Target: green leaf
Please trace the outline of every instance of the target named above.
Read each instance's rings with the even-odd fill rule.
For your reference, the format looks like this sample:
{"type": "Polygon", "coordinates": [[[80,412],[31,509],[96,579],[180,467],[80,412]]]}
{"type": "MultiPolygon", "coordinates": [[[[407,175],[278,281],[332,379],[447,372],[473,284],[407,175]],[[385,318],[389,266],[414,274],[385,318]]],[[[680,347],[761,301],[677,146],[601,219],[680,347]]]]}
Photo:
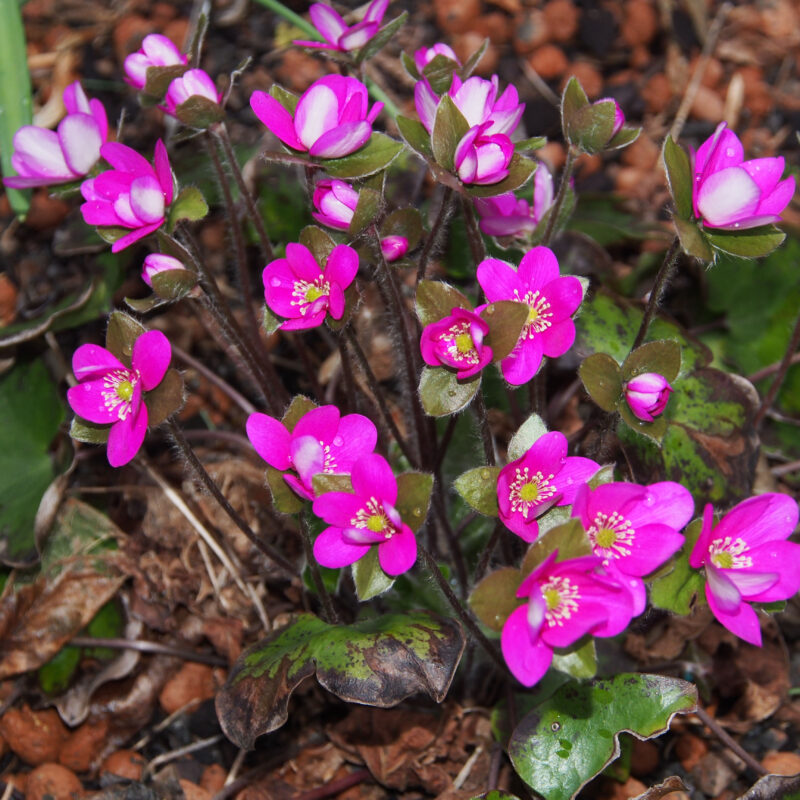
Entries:
{"type": "Polygon", "coordinates": [[[273,84],[270,88],[268,94],[276,100],[287,110],[290,115],[294,116],[299,99],[299,97],[278,84],[273,84]]]}
{"type": "Polygon", "coordinates": [[[97,234],[106,242],[110,244],[114,243],[130,232],[130,229],[120,226],[98,226],[96,229],[97,234]]]}
{"type": "Polygon", "coordinates": [[[148,411],[148,424],[151,428],[158,425],[180,409],[185,401],[185,389],[182,375],[175,369],[169,369],[162,380],[156,388],[145,394],[144,401],[148,411]]]}
{"type": "Polygon", "coordinates": [[[225,111],[218,103],[202,95],[193,95],[175,108],[175,115],[183,124],[198,130],[205,130],[213,124],[225,120],[225,111]]]}
{"type": "Polygon", "coordinates": [[[628,146],[637,140],[643,128],[635,127],[623,126],[611,139],[605,146],[605,150],[613,150],[628,146]]]}
{"type": "Polygon", "coordinates": [[[146,332],[146,328],[137,320],[124,312],[116,311],[110,315],[106,336],[105,347],[115,356],[127,366],[130,366],[133,346],[135,342],[142,334],[146,332]]]}
{"type": "Polygon", "coordinates": [[[786,238],[785,234],[773,226],[763,226],[739,232],[705,229],[705,235],[707,240],[715,250],[732,255],[744,258],[760,258],[768,255],[780,246],[786,238]]]}
{"type": "Polygon", "coordinates": [[[508,447],[508,457],[509,461],[514,461],[522,457],[539,438],[548,432],[546,425],[542,418],[538,415],[534,413],[529,416],[510,440],[508,447]]]}
{"type": "Polygon", "coordinates": [[[378,547],[370,547],[367,553],[357,561],[352,564],[352,574],[357,596],[360,602],[364,602],[387,591],[394,585],[395,579],[384,572],[379,563],[378,547]]]}
{"type": "Polygon", "coordinates": [[[633,431],[647,437],[660,446],[667,429],[668,422],[666,416],[662,415],[655,418],[651,423],[640,419],[634,415],[626,401],[622,400],[619,404],[618,410],[621,418],[628,427],[633,431]]]}
{"type": "Polygon", "coordinates": [[[697,598],[704,598],[705,579],[701,571],[690,567],[689,558],[702,530],[702,519],[696,519],[688,525],[684,532],[685,541],[681,548],[673,557],[666,567],[670,571],[659,570],[659,577],[652,581],[649,594],[652,605],[684,616],[690,614],[697,598]]]}
{"type": "Polygon", "coordinates": [[[454,167],[454,156],[457,145],[466,134],[470,128],[469,124],[450,96],[445,94],[441,99],[437,108],[431,138],[432,151],[436,162],[446,170],[453,171],[454,167]]]}
{"type": "Polygon", "coordinates": [[[714,258],[714,253],[709,244],[703,228],[698,222],[692,219],[685,219],[675,216],[673,220],[683,250],[686,254],[707,262],[711,262],[714,258]]]}
{"type": "Polygon", "coordinates": [[[273,313],[269,307],[265,305],[262,314],[262,325],[265,332],[268,337],[275,333],[282,325],[285,320],[273,313]]]}
{"type": "Polygon", "coordinates": [[[320,267],[324,267],[332,251],[335,247],[336,243],[332,237],[325,231],[317,225],[309,225],[302,229],[299,238],[299,243],[302,244],[310,250],[320,267]]]}
{"type": "Polygon", "coordinates": [[[426,158],[433,159],[433,153],[430,135],[421,122],[399,115],[396,119],[397,126],[401,135],[404,140],[412,149],[426,158]]]}
{"type": "Polygon", "coordinates": [[[336,492],[353,493],[352,483],[349,474],[335,474],[320,472],[313,476],[312,481],[315,497],[329,492],[336,492]]]}
{"type": "Polygon", "coordinates": [[[387,168],[397,157],[403,149],[403,144],[381,133],[373,132],[368,142],[358,150],[351,154],[340,158],[330,159],[320,159],[319,163],[332,178],[353,179],[365,177],[387,168]]]}
{"type": "Polygon", "coordinates": [[[402,51],[400,55],[401,61],[407,73],[416,83],[421,77],[418,71],[414,60],[406,51],[402,51]]]}
{"type": "Polygon", "coordinates": [[[302,680],[315,674],[320,684],[342,700],[379,707],[392,707],[412,694],[423,691],[438,703],[444,699],[463,651],[465,639],[458,623],[429,613],[419,612],[408,614],[391,614],[345,626],[332,626],[309,614],[302,614],[286,627],[274,632],[243,653],[232,668],[228,680],[216,699],[217,712],[225,735],[241,748],[250,749],[257,736],[277,729],[286,722],[289,697],[302,680]]]}
{"type": "Polygon", "coordinates": [[[507,619],[523,601],[515,596],[522,579],[520,570],[510,567],[505,567],[489,574],[479,582],[470,595],[469,600],[469,606],[481,622],[493,631],[501,632],[507,619]]]}
{"type": "MultiPolygon", "coordinates": [[[[591,544],[579,519],[571,518],[566,522],[552,528],[544,535],[540,535],[529,549],[522,563],[521,571],[524,576],[528,575],[552,553],[558,549],[557,562],[592,554],[591,544]]],[[[558,511],[563,513],[562,508],[553,508],[550,513],[558,511]]]]}
{"type": "Polygon", "coordinates": [[[169,207],[167,227],[172,232],[179,221],[183,220],[194,221],[202,220],[208,213],[208,206],[200,190],[196,187],[190,186],[182,190],[169,207]]]}
{"type": "Polygon", "coordinates": [[[385,46],[405,23],[408,17],[408,12],[404,11],[403,13],[379,29],[374,36],[369,39],[354,55],[354,60],[356,64],[360,64],[373,56],[385,46]]]}
{"type": "Polygon", "coordinates": [[[452,83],[453,74],[459,69],[458,63],[447,57],[441,54],[437,54],[423,69],[423,76],[428,82],[436,95],[444,95],[449,89],[452,83]]]}
{"type": "Polygon", "coordinates": [[[299,420],[308,412],[318,407],[317,403],[305,396],[301,395],[295,395],[292,399],[288,408],[282,418],[282,422],[291,433],[299,420]]]}
{"type": "Polygon", "coordinates": [[[567,135],[568,141],[585,152],[591,154],[597,153],[606,149],[611,140],[615,123],[616,113],[614,101],[599,101],[583,107],[576,111],[569,121],[567,135]]]}
{"type": "Polygon", "coordinates": [[[416,311],[421,323],[424,327],[440,320],[450,315],[455,307],[472,310],[472,306],[468,299],[459,291],[452,286],[441,281],[421,280],[417,288],[416,297],[416,311]]]}
{"type": "Polygon", "coordinates": [[[629,732],[641,739],[651,738],[665,731],[673,715],[692,711],[696,708],[697,692],[693,685],[682,680],[655,675],[623,673],[610,680],[594,681],[588,684],[570,681],[523,719],[512,734],[508,748],[510,758],[517,773],[534,791],[550,800],[568,800],[575,797],[583,786],[619,755],[619,733],[629,732]]]}
{"type": "Polygon", "coordinates": [[[521,153],[526,152],[530,152],[543,148],[547,143],[547,137],[541,136],[537,136],[515,142],[514,145],[515,152],[521,153]]]}
{"type": "Polygon", "coordinates": [[[515,191],[524,185],[531,177],[536,169],[536,162],[523,156],[518,153],[514,153],[508,167],[509,175],[498,183],[486,185],[469,184],[464,186],[472,197],[491,197],[511,191],[515,191]]]}
{"type": "Polygon", "coordinates": [[[380,230],[381,237],[396,235],[404,236],[408,241],[408,251],[413,251],[420,242],[423,230],[422,217],[419,211],[414,208],[403,208],[395,211],[388,215],[381,225],[380,230]]]}
{"type": "Polygon", "coordinates": [[[689,220],[693,215],[693,176],[689,155],[673,140],[671,135],[667,135],[664,144],[662,153],[669,190],[674,202],[677,217],[684,220],[689,220]]]}
{"type": "Polygon", "coordinates": [[[91,444],[106,444],[108,440],[110,431],[110,425],[101,425],[92,423],[75,416],[72,421],[69,433],[70,437],[81,442],[91,444]]]}
{"type": "Polygon", "coordinates": [[[573,120],[580,111],[589,105],[589,100],[579,81],[573,76],[568,81],[563,91],[561,102],[561,109],[562,127],[565,137],[569,139],[568,131],[573,122],[573,120]]]}
{"type": "Polygon", "coordinates": [[[173,80],[182,76],[190,67],[184,64],[178,64],[167,66],[149,66],[146,71],[146,80],[142,92],[145,95],[152,101],[159,101],[164,98],[170,84],[173,80]]]}
{"type": "Polygon", "coordinates": [[[398,494],[395,507],[404,523],[416,534],[427,517],[433,486],[433,474],[409,471],[397,475],[398,494]]]}
{"type": "Polygon", "coordinates": [[[464,81],[469,77],[480,62],[484,55],[490,43],[489,38],[485,38],[477,49],[466,61],[460,71],[460,76],[464,81]]]}
{"type": "Polygon", "coordinates": [[[621,375],[623,382],[627,382],[639,375],[645,373],[657,373],[661,375],[669,382],[676,380],[680,371],[681,361],[681,350],[680,345],[677,341],[666,339],[646,343],[635,349],[622,364],[621,375]]]}
{"type": "MultiPolygon", "coordinates": [[[[31,83],[28,68],[25,33],[21,13],[21,6],[17,0],[0,0],[0,88],[0,163],[3,175],[10,178],[14,172],[11,163],[13,151],[13,137],[20,128],[32,123],[31,83]]],[[[30,207],[31,189],[24,190],[4,188],[12,210],[18,217],[24,219],[30,207]]]]}
{"type": "Polygon", "coordinates": [[[304,505],[304,501],[290,488],[283,478],[283,473],[268,465],[267,470],[267,483],[271,492],[274,506],[277,511],[286,514],[293,514],[301,511],[304,505]]]}
{"type": "Polygon", "coordinates": [[[593,678],[597,672],[597,661],[594,638],[589,637],[587,641],[580,646],[567,652],[555,651],[551,666],[555,669],[577,679],[593,678]]]}
{"type": "Polygon", "coordinates": [[[38,669],[37,676],[40,687],[46,694],[55,695],[66,691],[81,659],[81,648],[70,646],[66,646],[61,649],[51,660],[38,669]]]}
{"type": "Polygon", "coordinates": [[[42,498],[56,474],[49,450],[64,416],[58,390],[42,360],[18,363],[0,378],[0,508],[0,560],[9,565],[23,565],[35,560],[34,520],[42,498]]]}
{"type": "Polygon", "coordinates": [[[579,368],[578,373],[584,387],[591,398],[601,409],[607,412],[615,412],[622,393],[622,383],[619,364],[608,354],[597,352],[584,359],[579,368]]]}
{"type": "Polygon", "coordinates": [[[454,483],[454,487],[461,497],[474,509],[480,513],[492,517],[497,517],[499,513],[497,495],[497,481],[500,471],[499,467],[484,466],[469,470],[458,477],[454,483]]]}
{"type": "Polygon", "coordinates": [[[362,188],[359,193],[357,205],[347,232],[350,237],[358,235],[362,231],[374,222],[380,209],[382,200],[381,193],[369,188],[362,188]]]}
{"type": "Polygon", "coordinates": [[[527,303],[505,300],[488,304],[479,315],[489,326],[489,332],[485,339],[485,344],[492,349],[492,361],[498,362],[507,357],[517,345],[531,309],[527,303]]]}
{"type": "Polygon", "coordinates": [[[174,269],[157,273],[151,277],[152,288],[158,297],[165,300],[177,300],[187,295],[197,284],[197,277],[195,273],[189,270],[181,269],[174,269]]]}
{"type": "Polygon", "coordinates": [[[471,798],[471,800],[520,800],[517,796],[501,790],[493,790],[471,798]]]}
{"type": "Polygon", "coordinates": [[[427,414],[436,417],[450,415],[462,410],[470,403],[480,386],[481,378],[480,374],[463,381],[457,380],[456,373],[443,367],[432,368],[425,366],[422,372],[419,387],[419,392],[423,407],[427,414]]]}

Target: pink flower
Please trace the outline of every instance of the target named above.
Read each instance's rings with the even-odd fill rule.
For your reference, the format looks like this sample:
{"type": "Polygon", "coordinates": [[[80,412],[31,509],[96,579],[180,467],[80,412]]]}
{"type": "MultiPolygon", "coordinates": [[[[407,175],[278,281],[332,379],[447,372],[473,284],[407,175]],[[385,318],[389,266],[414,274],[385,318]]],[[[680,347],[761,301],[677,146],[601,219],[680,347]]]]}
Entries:
{"type": "Polygon", "coordinates": [[[490,121],[471,128],[459,142],[454,153],[454,165],[459,178],[466,184],[487,185],[497,183],[508,176],[510,163],[514,153],[514,145],[506,134],[489,135],[487,132],[491,125],[490,121]]]}
{"type": "Polygon", "coordinates": [[[493,236],[517,236],[533,231],[553,204],[554,196],[552,175],[544,164],[539,163],[534,174],[533,189],[533,202],[530,206],[526,200],[517,198],[512,191],[493,197],[474,199],[475,206],[480,218],[480,228],[485,234],[493,236]]]}
{"type": "MultiPolygon", "coordinates": [[[[490,81],[474,76],[463,82],[455,73],[448,94],[464,117],[471,128],[488,122],[490,126],[484,131],[485,135],[504,134],[508,135],[512,133],[521,118],[525,105],[519,102],[517,90],[510,84],[498,98],[499,80],[495,74],[490,81]]],[[[415,104],[420,120],[429,133],[432,131],[439,99],[426,80],[420,80],[415,87],[415,104]]]]}
{"type": "Polygon", "coordinates": [[[500,520],[513,532],[527,542],[532,542],[537,538],[539,530],[537,518],[555,505],[564,506],[572,504],[578,491],[600,468],[599,464],[588,458],[567,456],[567,439],[562,433],[553,431],[540,436],[522,457],[505,465],[498,475],[497,494],[500,520]]]}
{"type": "Polygon", "coordinates": [[[125,235],[112,244],[112,252],[116,253],[159,228],[165,220],[166,208],[173,200],[173,179],[166,148],[160,139],[156,144],[153,166],[133,149],[118,143],[105,143],[99,153],[114,168],[82,183],[81,192],[86,201],[80,208],[86,224],[104,227],[119,227],[131,229],[131,233],[125,235]]]}
{"type": "Polygon", "coordinates": [[[359,200],[359,192],[345,182],[335,179],[323,179],[316,184],[312,199],[315,210],[312,212],[312,216],[320,223],[339,230],[348,230],[359,200]]]}
{"type": "Polygon", "coordinates": [[[408,250],[409,243],[406,237],[399,235],[391,235],[381,239],[381,249],[384,259],[389,263],[397,260],[403,257],[408,250]]]}
{"type": "Polygon", "coordinates": [[[261,122],[288,147],[321,158],[338,158],[354,152],[368,141],[372,132],[372,123],[383,107],[383,103],[375,103],[370,110],[366,86],[354,78],[337,75],[329,75],[315,81],[300,97],[293,117],[275,98],[262,91],[255,91],[251,98],[251,107],[261,122]]]}
{"type": "Polygon", "coordinates": [[[644,486],[628,483],[608,483],[591,490],[586,483],[580,487],[574,500],[572,515],[580,519],[596,556],[601,559],[604,567],[627,587],[632,596],[633,616],[643,613],[646,603],[646,591],[641,577],[650,574],[675,553],[684,544],[684,538],[679,532],[690,520],[694,512],[694,502],[690,492],[679,484],[667,481],[644,486]]]}
{"type": "Polygon", "coordinates": [[[148,286],[152,287],[152,277],[156,274],[163,272],[175,270],[185,270],[184,264],[178,259],[168,255],[160,253],[152,253],[144,259],[142,274],[142,279],[148,286]]]}
{"type": "Polygon", "coordinates": [[[527,603],[517,609],[508,617],[501,635],[501,649],[510,671],[524,685],[531,686],[542,678],[551,664],[554,648],[568,647],[585,635],[614,635],[603,633],[603,629],[619,632],[625,628],[632,617],[626,592],[615,582],[597,572],[600,560],[592,556],[570,559],[556,564],[558,550],[554,551],[524,580],[517,591],[517,597],[528,598],[527,603]]]}
{"type": "Polygon", "coordinates": [[[377,439],[377,429],[369,419],[359,414],[341,416],[337,406],[327,405],[313,409],[302,416],[291,432],[280,421],[262,413],[252,413],[246,423],[247,435],[259,455],[271,466],[280,471],[294,470],[297,474],[284,473],[284,480],[299,496],[309,500],[314,500],[313,477],[320,473],[349,473],[357,460],[373,452],[377,439]]]}
{"type": "Polygon", "coordinates": [[[421,48],[415,51],[414,56],[414,62],[419,73],[422,74],[424,69],[437,55],[441,55],[454,61],[461,66],[461,62],[453,50],[449,45],[442,43],[437,43],[432,46],[427,48],[421,48]]]}
{"type": "Polygon", "coordinates": [[[274,260],[265,267],[262,274],[266,304],[276,314],[288,319],[280,326],[284,330],[296,330],[316,327],[322,324],[328,312],[335,319],[342,319],[345,307],[345,291],[353,281],[358,269],[358,255],[354,249],[346,245],[337,245],[330,254],[325,265],[322,269],[308,248],[300,243],[288,243],[286,247],[286,257],[274,260]]]}
{"type": "Polygon", "coordinates": [[[733,229],[749,228],[779,221],[781,213],[792,199],[795,189],[794,176],[781,180],[784,170],[784,157],[763,158],[744,161],[742,143],[723,121],[712,136],[704,142],[693,156],[694,183],[693,188],[694,215],[710,228],[733,229]]]}
{"type": "Polygon", "coordinates": [[[625,384],[624,393],[625,399],[633,414],[639,419],[646,422],[651,422],[664,411],[670,395],[674,390],[663,376],[657,373],[643,373],[636,376],[625,384]]]}
{"type": "Polygon", "coordinates": [[[163,109],[171,115],[175,116],[175,109],[194,96],[201,96],[218,105],[222,96],[217,90],[213,80],[203,69],[190,69],[181,76],[172,80],[166,94],[163,109]]]}
{"type": "Polygon", "coordinates": [[[489,332],[489,325],[475,313],[464,308],[454,307],[450,315],[434,323],[427,325],[422,332],[420,345],[423,359],[429,366],[444,366],[457,370],[457,379],[465,379],[477,374],[491,362],[493,354],[491,347],[484,345],[483,340],[489,332]]]}
{"type": "Polygon", "coordinates": [[[538,372],[543,356],[556,357],[566,352],[574,342],[575,328],[571,317],[582,301],[582,286],[575,277],[560,277],[558,263],[552,251],[542,246],[532,249],[524,256],[517,270],[510,264],[494,258],[486,259],[478,265],[477,278],[489,302],[512,300],[527,303],[530,308],[528,320],[523,328],[518,342],[511,354],[501,362],[501,370],[505,380],[514,385],[526,384],[538,372]]]}
{"type": "Polygon", "coordinates": [[[324,43],[316,41],[294,40],[293,44],[306,47],[332,49],[342,52],[347,52],[359,49],[375,36],[380,26],[390,0],[372,0],[362,21],[352,26],[347,26],[342,17],[329,5],[322,3],[314,3],[309,11],[313,24],[324,40],[324,43]]]}
{"type": "Polygon", "coordinates": [[[615,119],[611,134],[609,140],[613,138],[621,129],[625,122],[625,115],[621,108],[615,99],[611,97],[604,97],[594,102],[592,105],[597,105],[598,103],[609,102],[614,104],[615,119]]]}
{"type": "Polygon", "coordinates": [[[331,492],[324,494],[314,500],[313,512],[330,525],[319,535],[314,544],[314,556],[323,567],[336,568],[352,564],[367,553],[372,545],[377,545],[379,563],[384,572],[395,577],[413,567],[417,556],[417,546],[414,533],[402,520],[394,505],[397,500],[398,489],[396,480],[387,461],[381,455],[373,454],[363,457],[354,464],[351,475],[353,493],[331,492]]]}
{"type": "Polygon", "coordinates": [[[754,645],[761,646],[761,633],[757,614],[749,603],[770,603],[791,598],[800,588],[800,545],[786,541],[798,523],[798,505],[790,496],[777,493],[768,493],[745,500],[736,505],[714,526],[712,504],[704,508],[702,530],[689,558],[689,565],[697,569],[704,567],[707,581],[705,591],[710,608],[719,622],[737,636],[754,645]]]}
{"type": "Polygon", "coordinates": [[[10,188],[24,188],[65,183],[76,180],[89,173],[100,157],[101,146],[106,142],[108,134],[107,115],[101,102],[95,99],[89,100],[77,80],[64,90],[63,99],[68,112],[55,131],[31,125],[21,127],[15,134],[13,140],[14,153],[11,158],[11,163],[18,176],[3,178],[3,183],[10,188]]]}
{"type": "Polygon", "coordinates": [[[109,464],[114,467],[122,466],[132,460],[142,445],[148,422],[148,411],[143,399],[143,392],[155,389],[164,378],[171,359],[171,349],[167,338],[159,331],[149,331],[138,337],[133,345],[130,369],[121,363],[110,351],[97,345],[83,344],[73,355],[73,372],[80,383],[67,391],[67,402],[78,416],[92,423],[101,425],[110,424],[107,452],[109,464]]]}
{"type": "Polygon", "coordinates": [[[140,51],[127,56],[124,63],[125,80],[138,90],[142,90],[146,84],[148,67],[154,67],[175,66],[187,63],[187,56],[183,55],[170,39],[160,34],[150,34],[144,37],[140,51]]]}

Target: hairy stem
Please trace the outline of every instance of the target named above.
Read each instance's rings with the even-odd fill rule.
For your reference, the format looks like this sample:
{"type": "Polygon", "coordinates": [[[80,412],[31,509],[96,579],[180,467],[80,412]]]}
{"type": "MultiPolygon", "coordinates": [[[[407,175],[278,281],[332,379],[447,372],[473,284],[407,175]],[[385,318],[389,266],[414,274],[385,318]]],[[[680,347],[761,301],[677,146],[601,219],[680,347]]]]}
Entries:
{"type": "Polygon", "coordinates": [[[331,624],[338,624],[339,620],[331,598],[324,583],[318,564],[314,556],[312,538],[308,522],[306,508],[300,515],[302,538],[307,563],[316,589],[320,597],[324,611],[325,621],[331,624]]]}
{"type": "Polygon", "coordinates": [[[449,187],[445,187],[443,193],[440,207],[436,218],[423,247],[420,257],[416,279],[417,284],[425,278],[428,263],[429,259],[438,243],[446,222],[452,212],[454,190],[449,187]]]}
{"type": "Polygon", "coordinates": [[[461,201],[468,241],[473,260],[476,266],[486,258],[486,248],[479,227],[472,200],[462,195],[461,201]]]}
{"type": "Polygon", "coordinates": [[[549,246],[554,232],[556,224],[561,212],[574,167],[579,153],[570,145],[567,154],[566,161],[564,166],[558,191],[553,204],[550,210],[547,225],[541,243],[543,246],[549,246]]]}
{"type": "Polygon", "coordinates": [[[479,387],[475,395],[473,402],[473,407],[480,429],[486,461],[489,466],[495,466],[496,462],[493,437],[490,429],[487,411],[481,386],[479,387]]]}
{"type": "Polygon", "coordinates": [[[651,291],[642,321],[631,349],[635,349],[641,345],[647,333],[649,326],[656,314],[658,306],[673,275],[681,254],[680,239],[676,236],[673,240],[656,277],[654,285],[651,291]]]}

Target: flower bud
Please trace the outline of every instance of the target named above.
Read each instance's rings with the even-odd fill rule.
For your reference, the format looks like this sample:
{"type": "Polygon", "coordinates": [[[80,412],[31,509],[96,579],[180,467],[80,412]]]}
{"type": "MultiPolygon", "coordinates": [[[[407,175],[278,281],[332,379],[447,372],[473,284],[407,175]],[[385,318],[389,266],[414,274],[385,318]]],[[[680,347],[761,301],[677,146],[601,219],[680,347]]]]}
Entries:
{"type": "Polygon", "coordinates": [[[170,84],[165,97],[164,110],[174,116],[176,108],[184,103],[192,97],[197,96],[203,97],[213,103],[219,104],[220,96],[212,79],[203,69],[191,69],[178,78],[174,79],[170,84]]]}
{"type": "Polygon", "coordinates": [[[142,279],[148,286],[152,287],[152,277],[158,273],[175,270],[185,270],[184,264],[178,259],[168,255],[160,253],[152,253],[144,259],[142,274],[142,279]]]}
{"type": "Polygon", "coordinates": [[[125,78],[127,82],[139,90],[144,89],[147,79],[147,68],[154,67],[176,66],[187,63],[187,56],[183,55],[170,39],[160,34],[150,34],[144,37],[140,50],[126,57],[124,64],[125,78]]]}
{"type": "Polygon", "coordinates": [[[458,144],[454,156],[454,163],[457,174],[464,183],[486,185],[498,183],[509,175],[509,166],[514,153],[514,145],[506,134],[489,135],[487,132],[491,124],[487,122],[471,128],[458,144]]]}
{"type": "Polygon", "coordinates": [[[432,47],[419,49],[414,52],[414,62],[419,73],[422,74],[425,67],[438,55],[443,56],[461,65],[457,55],[449,45],[442,43],[435,43],[432,47]]]}
{"type": "Polygon", "coordinates": [[[397,260],[403,256],[408,250],[408,239],[400,235],[391,235],[381,239],[381,248],[384,259],[388,262],[392,262],[397,260]]]}
{"type": "Polygon", "coordinates": [[[329,227],[341,230],[347,230],[351,224],[358,202],[359,192],[343,181],[334,179],[323,179],[316,184],[312,199],[315,210],[311,214],[319,222],[329,227]]]}
{"type": "Polygon", "coordinates": [[[625,399],[633,414],[639,419],[646,422],[651,422],[664,411],[673,389],[664,377],[657,373],[642,373],[629,381],[624,388],[625,399]]]}

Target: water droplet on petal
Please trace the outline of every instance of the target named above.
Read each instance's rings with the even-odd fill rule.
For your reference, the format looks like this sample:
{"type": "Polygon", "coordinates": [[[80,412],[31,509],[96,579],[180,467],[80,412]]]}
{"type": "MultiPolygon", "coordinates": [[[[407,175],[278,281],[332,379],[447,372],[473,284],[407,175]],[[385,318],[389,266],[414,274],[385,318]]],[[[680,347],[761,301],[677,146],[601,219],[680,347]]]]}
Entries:
{"type": "Polygon", "coordinates": [[[278,277],[273,277],[270,282],[271,286],[275,287],[279,287],[281,285],[281,281],[278,277]]]}
{"type": "Polygon", "coordinates": [[[571,485],[575,482],[574,481],[573,479],[568,477],[565,481],[565,482],[567,485],[571,485]]]}
{"type": "Polygon", "coordinates": [[[332,442],[334,446],[340,447],[343,443],[343,437],[340,435],[336,435],[338,436],[335,436],[332,442]]]}
{"type": "Polygon", "coordinates": [[[655,499],[651,494],[648,494],[645,498],[645,505],[650,506],[654,505],[655,499]]]}

